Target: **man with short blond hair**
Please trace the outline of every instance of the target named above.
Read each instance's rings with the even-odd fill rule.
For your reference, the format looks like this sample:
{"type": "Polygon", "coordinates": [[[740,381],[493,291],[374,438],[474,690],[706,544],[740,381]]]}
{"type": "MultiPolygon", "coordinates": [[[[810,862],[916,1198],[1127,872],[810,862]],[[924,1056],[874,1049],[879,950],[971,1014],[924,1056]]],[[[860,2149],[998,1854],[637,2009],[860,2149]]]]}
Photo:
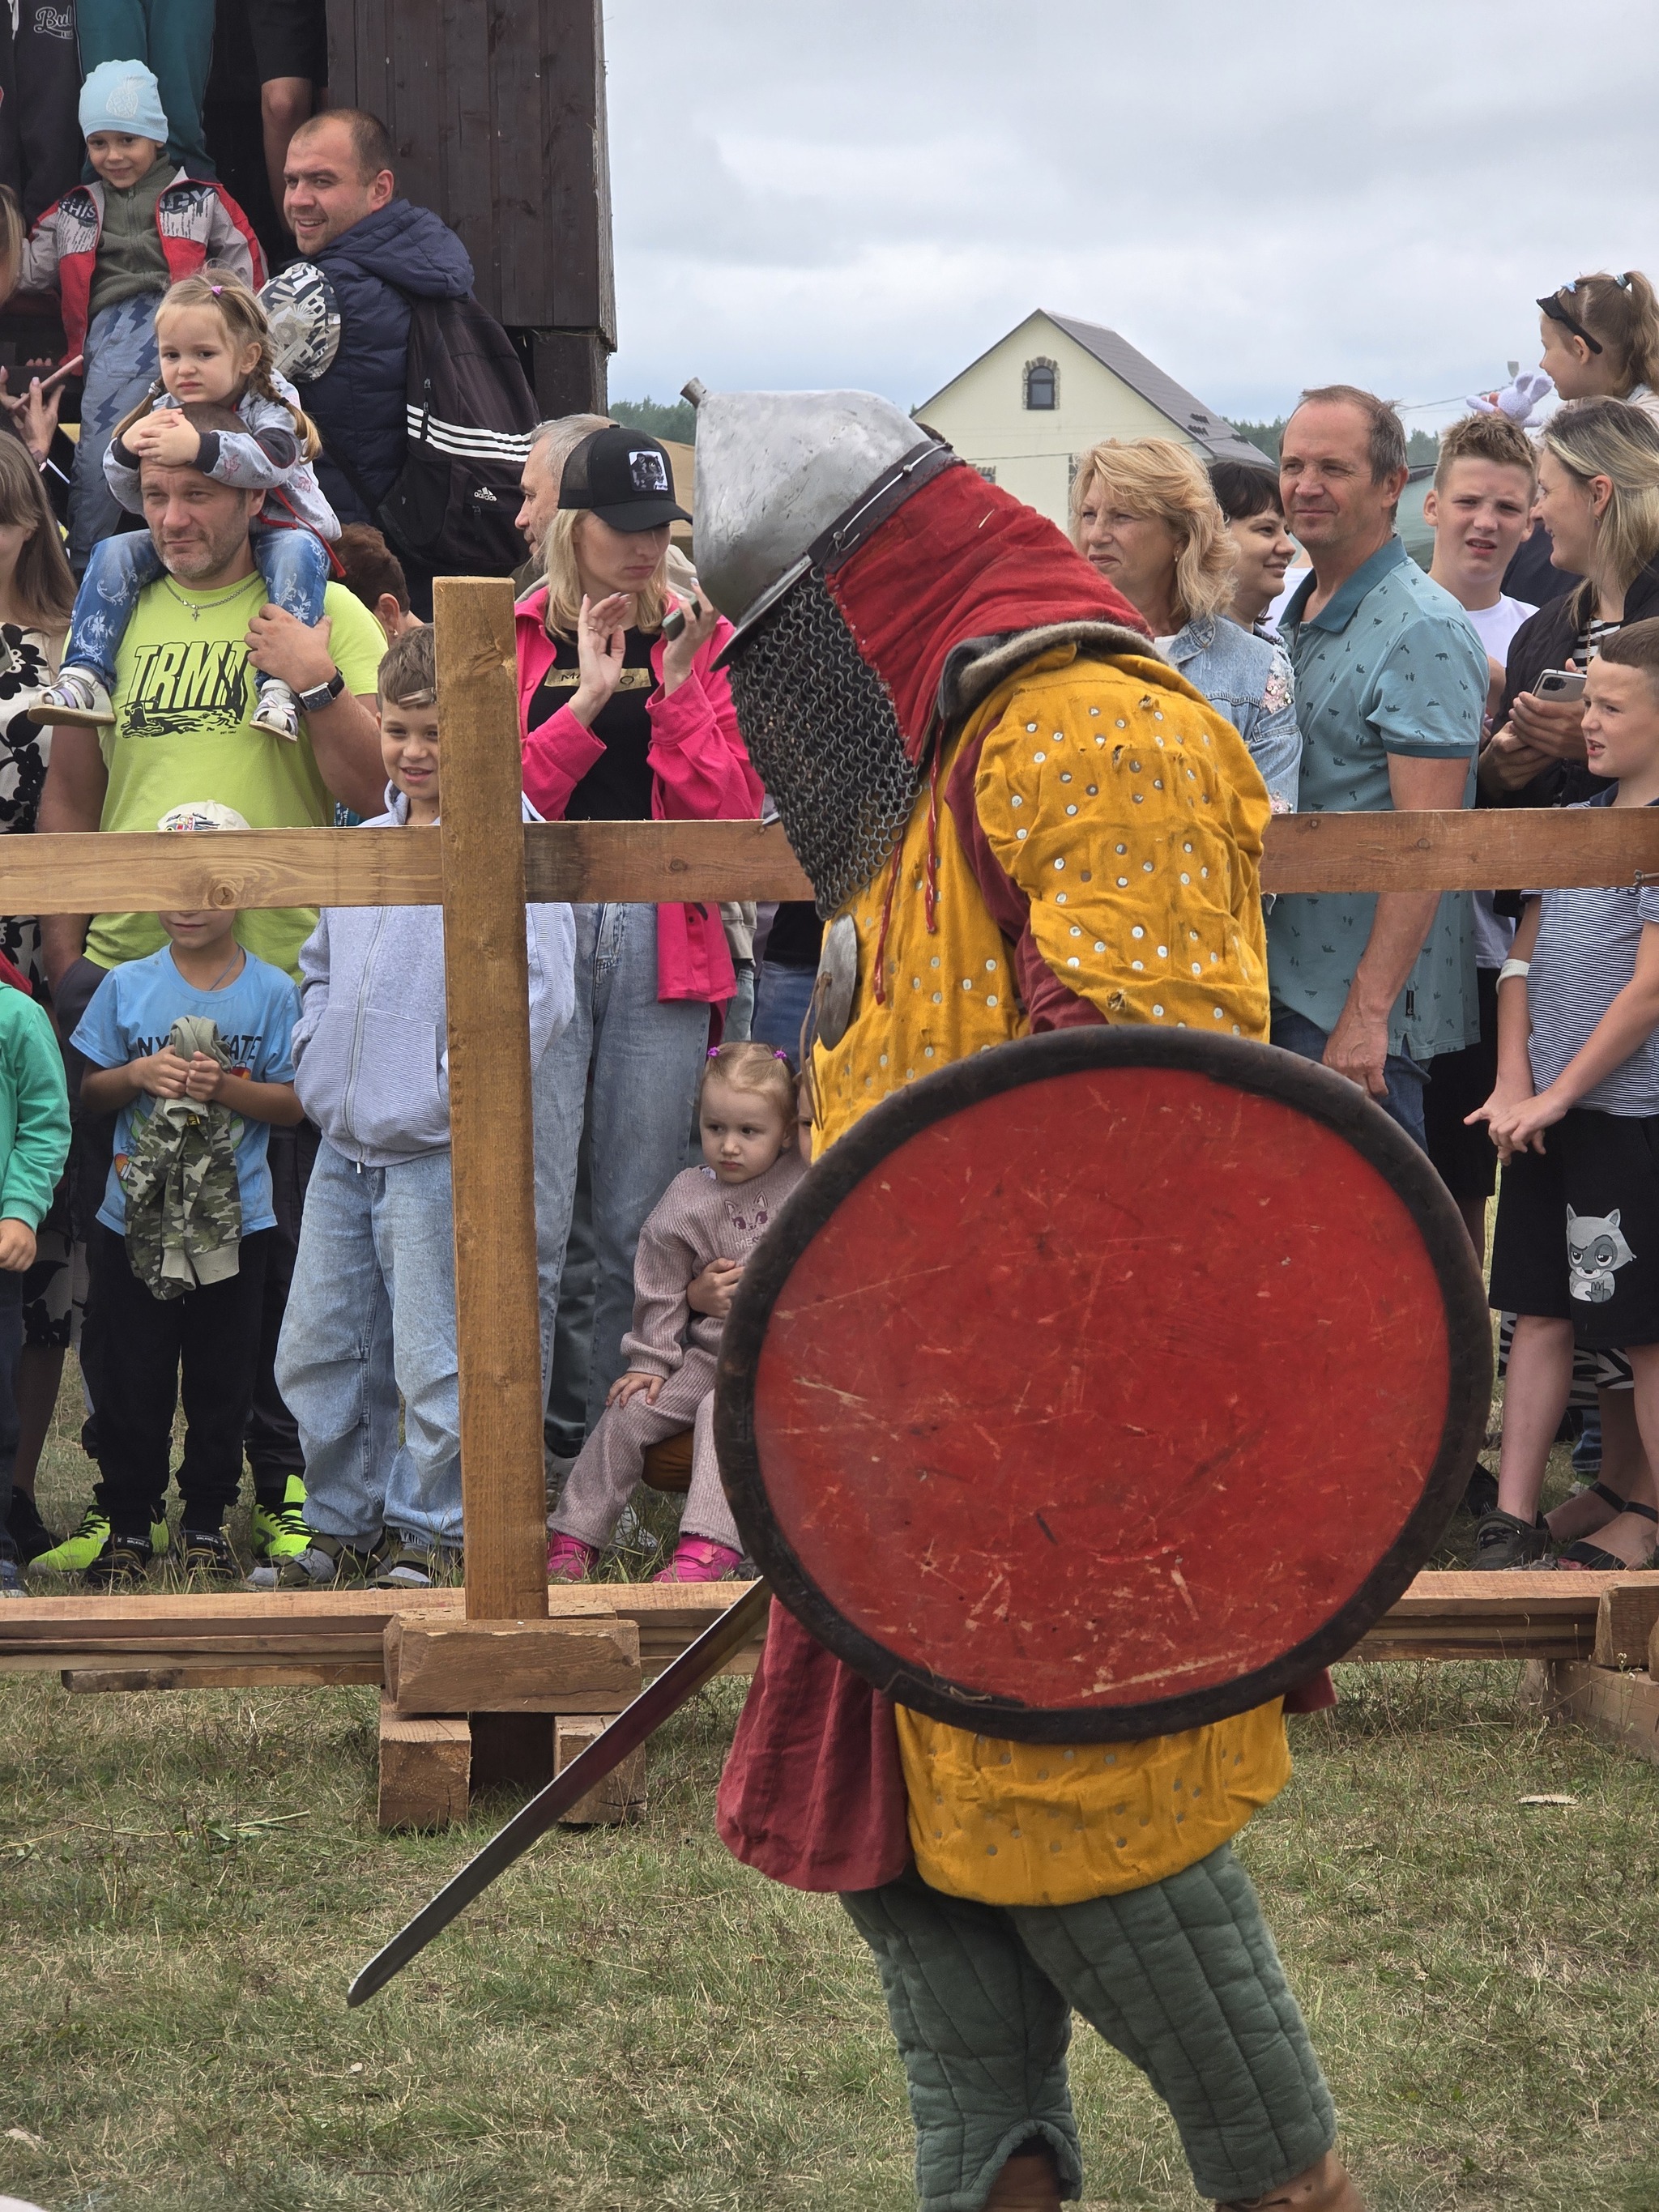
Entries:
{"type": "MultiPolygon", "coordinates": [[[[1405,434],[1392,406],[1356,386],[1334,386],[1305,392],[1281,439],[1280,478],[1287,524],[1308,553],[1314,570],[1289,604],[1279,628],[1292,659],[1304,744],[1300,806],[1310,812],[1460,808],[1471,803],[1486,687],[1486,658],[1458,603],[1411,562],[1393,525],[1407,474],[1405,434]]],[[[1273,1042],[1322,1062],[1369,1091],[1420,1145],[1424,1139],[1423,1092],[1431,1057],[1464,1046],[1474,1036],[1475,993],[1468,895],[1407,892],[1279,895],[1268,924],[1273,1042]]]]}

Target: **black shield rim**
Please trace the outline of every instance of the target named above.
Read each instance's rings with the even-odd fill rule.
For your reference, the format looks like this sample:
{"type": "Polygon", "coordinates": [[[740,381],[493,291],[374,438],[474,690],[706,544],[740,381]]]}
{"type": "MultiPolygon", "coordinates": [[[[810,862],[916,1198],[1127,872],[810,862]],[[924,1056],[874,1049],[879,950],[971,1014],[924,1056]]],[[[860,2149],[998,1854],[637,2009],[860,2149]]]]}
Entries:
{"type": "Polygon", "coordinates": [[[1461,1213],[1423,1150],[1359,1088],[1320,1065],[1267,1044],[1172,1030],[1091,1025],[1048,1033],[986,1050],[917,1080],[872,1109],[817,1161],[748,1260],[723,1333],[714,1407],[714,1437],[723,1483],[746,1547],[784,1605],[819,1642],[890,1698],[936,1720],[1011,1741],[1049,1743],[1138,1741],[1221,1721],[1270,1701],[1348,1654],[1408,1586],[1444,1533],[1484,1437],[1492,1391],[1491,1312],[1461,1213]],[[1281,1655],[1232,1682],[1104,1710],[1097,1706],[1035,1707],[924,1671],[847,1620],[805,1568],[770,1512],[754,1432],[754,1386],[772,1309],[799,1261],[845,1198],[892,1153],[933,1123],[1014,1088],[1083,1072],[1144,1067],[1172,1069],[1288,1104],[1341,1138],[1389,1184],[1417,1227],[1439,1286],[1446,1324],[1450,1383],[1440,1442],[1421,1496],[1396,1537],[1356,1591],[1322,1626],[1281,1655]]]}

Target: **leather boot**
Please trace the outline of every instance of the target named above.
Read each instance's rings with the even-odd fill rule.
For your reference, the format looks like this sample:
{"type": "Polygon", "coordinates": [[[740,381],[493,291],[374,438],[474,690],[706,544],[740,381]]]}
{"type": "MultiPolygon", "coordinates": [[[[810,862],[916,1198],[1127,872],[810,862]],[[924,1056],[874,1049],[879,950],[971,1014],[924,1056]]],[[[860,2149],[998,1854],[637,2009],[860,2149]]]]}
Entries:
{"type": "Polygon", "coordinates": [[[1019,2152],[1006,2160],[985,2201],[984,2212],[1060,2212],[1061,2201],[1057,2171],[1051,2154],[1045,2148],[1031,2153],[1019,2152]]]}
{"type": "Polygon", "coordinates": [[[1328,2152],[1316,2165],[1257,2198],[1218,2203],[1215,2212],[1364,2212],[1364,2205],[1357,2188],[1334,2152],[1328,2152]]]}

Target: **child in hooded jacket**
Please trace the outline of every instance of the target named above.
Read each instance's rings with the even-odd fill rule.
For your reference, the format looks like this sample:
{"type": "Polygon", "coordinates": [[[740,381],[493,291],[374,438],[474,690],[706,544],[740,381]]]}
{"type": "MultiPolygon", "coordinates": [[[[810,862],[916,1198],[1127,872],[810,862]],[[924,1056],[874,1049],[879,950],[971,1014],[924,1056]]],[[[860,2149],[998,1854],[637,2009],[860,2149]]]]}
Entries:
{"type": "Polygon", "coordinates": [[[704,1164],[677,1176],[642,1226],[635,1256],[634,1327],[622,1340],[628,1370],[611,1385],[604,1412],[572,1468],[551,1524],[547,1569],[550,1581],[580,1580],[589,1573],[642,1474],[645,1454],[653,1444],[690,1427],[694,1434],[692,1474],[674,1559],[656,1579],[683,1582],[722,1580],[738,1566],[743,1546],[722,1487],[713,1435],[714,1389],[724,1317],[691,1310],[689,1290],[705,1270],[719,1279],[726,1307],[743,1265],[806,1170],[797,1144],[796,1083],[785,1054],[763,1045],[742,1042],[715,1048],[708,1053],[699,1093],[698,1121],[704,1164]]]}
{"type": "MultiPolygon", "coordinates": [[[[307,1547],[287,1561],[255,1569],[251,1588],[308,1587],[353,1582],[422,1588],[457,1565],[463,1537],[443,922],[441,907],[325,908],[301,951],[302,1012],[293,1036],[296,1092],[322,1138],[308,1188],[293,1282],[276,1354],[276,1381],[297,1424],[306,1462],[307,1547]]],[[[574,1012],[574,920],[566,905],[527,907],[530,1041],[538,1143],[538,1252],[544,1369],[562,1252],[545,1227],[553,1214],[541,1186],[551,1122],[583,1105],[556,1094],[550,1048],[574,1012]]],[[[380,665],[379,687],[388,811],[367,827],[428,827],[439,821],[441,757],[432,630],[421,626],[397,639],[380,665]]]]}

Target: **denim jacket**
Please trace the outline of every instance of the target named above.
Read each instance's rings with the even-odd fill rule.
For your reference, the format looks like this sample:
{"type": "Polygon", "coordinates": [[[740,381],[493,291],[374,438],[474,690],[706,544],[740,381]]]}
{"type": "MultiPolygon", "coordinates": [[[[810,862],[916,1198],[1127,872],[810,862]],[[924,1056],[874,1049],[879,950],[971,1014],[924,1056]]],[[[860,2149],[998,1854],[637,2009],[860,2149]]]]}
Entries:
{"type": "Polygon", "coordinates": [[[1162,647],[1166,658],[1238,731],[1262,775],[1277,811],[1296,811],[1303,741],[1296,719],[1291,666],[1286,653],[1223,616],[1197,616],[1162,647]]]}

